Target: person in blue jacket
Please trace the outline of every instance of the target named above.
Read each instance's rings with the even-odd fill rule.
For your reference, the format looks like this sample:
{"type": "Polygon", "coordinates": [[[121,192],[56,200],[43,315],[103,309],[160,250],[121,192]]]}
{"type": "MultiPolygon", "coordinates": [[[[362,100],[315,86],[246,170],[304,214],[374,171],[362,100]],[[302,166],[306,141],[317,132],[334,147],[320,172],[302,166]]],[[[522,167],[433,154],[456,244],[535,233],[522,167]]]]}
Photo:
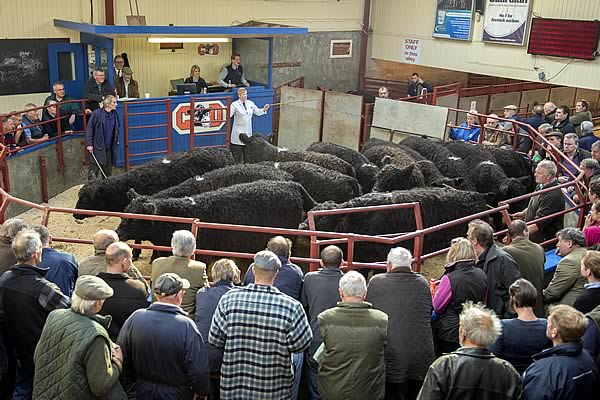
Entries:
{"type": "Polygon", "coordinates": [[[528,367],[523,376],[523,385],[522,400],[535,399],[574,400],[596,398],[600,382],[597,367],[593,358],[582,346],[581,339],[588,325],[588,321],[584,314],[567,305],[558,305],[551,308],[549,314],[546,334],[553,343],[553,347],[533,356],[534,362],[528,367]]]}
{"type": "Polygon", "coordinates": [[[478,111],[472,111],[467,114],[467,121],[460,124],[459,127],[452,128],[449,133],[449,138],[453,140],[458,140],[478,142],[480,133],[480,128],[478,124],[478,120],[476,115],[478,111]]]}

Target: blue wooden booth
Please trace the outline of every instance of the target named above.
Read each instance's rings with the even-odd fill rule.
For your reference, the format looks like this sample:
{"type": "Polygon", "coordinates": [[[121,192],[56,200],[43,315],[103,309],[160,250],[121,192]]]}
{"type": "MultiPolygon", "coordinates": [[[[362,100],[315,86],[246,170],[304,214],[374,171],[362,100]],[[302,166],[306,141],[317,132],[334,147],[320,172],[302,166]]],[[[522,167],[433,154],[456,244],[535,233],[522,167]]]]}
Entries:
{"type": "MultiPolygon", "coordinates": [[[[256,38],[268,41],[268,82],[254,82],[251,76],[246,76],[251,85],[248,92],[249,98],[259,107],[273,102],[274,93],[272,76],[273,66],[273,36],[308,34],[308,28],[285,27],[243,26],[123,26],[94,25],[55,19],[53,24],[57,27],[78,31],[80,35],[80,43],[62,43],[49,45],[50,82],[64,81],[66,92],[77,99],[83,91],[83,86],[94,67],[104,69],[110,82],[114,82],[113,51],[115,37],[147,37],[158,36],[180,38],[200,37],[205,38],[225,37],[234,40],[238,38],[256,38]]],[[[164,155],[167,151],[178,152],[190,149],[189,120],[191,115],[189,111],[190,95],[157,97],[120,102],[117,109],[121,122],[117,166],[141,163],[164,155]],[[170,126],[172,140],[167,144],[167,131],[170,126]],[[125,138],[126,127],[129,133],[125,138]]],[[[224,145],[229,134],[226,123],[214,122],[224,120],[229,117],[217,109],[237,100],[236,90],[232,91],[192,95],[196,109],[209,109],[210,121],[199,121],[196,125],[193,143],[195,147],[224,145]]],[[[268,134],[272,131],[272,110],[267,115],[253,118],[253,133],[268,134]]]]}

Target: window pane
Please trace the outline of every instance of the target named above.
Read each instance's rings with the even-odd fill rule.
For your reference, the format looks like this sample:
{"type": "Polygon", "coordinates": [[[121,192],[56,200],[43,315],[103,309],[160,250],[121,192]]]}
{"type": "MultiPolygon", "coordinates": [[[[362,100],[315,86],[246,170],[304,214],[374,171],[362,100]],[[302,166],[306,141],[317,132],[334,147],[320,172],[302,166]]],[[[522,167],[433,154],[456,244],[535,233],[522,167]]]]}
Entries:
{"type": "Polygon", "coordinates": [[[71,81],[75,80],[75,66],[74,53],[70,52],[60,52],[57,54],[58,70],[59,80],[63,82],[67,81],[71,81]]]}

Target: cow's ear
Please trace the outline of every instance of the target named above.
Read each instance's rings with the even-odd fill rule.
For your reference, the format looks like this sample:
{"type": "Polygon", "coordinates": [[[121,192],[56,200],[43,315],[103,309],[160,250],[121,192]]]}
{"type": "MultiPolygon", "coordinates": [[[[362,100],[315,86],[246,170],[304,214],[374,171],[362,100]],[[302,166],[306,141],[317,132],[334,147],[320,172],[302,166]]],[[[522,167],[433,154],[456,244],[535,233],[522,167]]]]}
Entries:
{"type": "Polygon", "coordinates": [[[130,188],[127,193],[128,199],[131,201],[139,197],[141,196],[134,190],[136,189],[130,188]]]}
{"type": "Polygon", "coordinates": [[[156,204],[150,201],[144,201],[143,206],[142,204],[142,209],[144,213],[145,214],[154,215],[158,213],[157,207],[156,204]]]}
{"type": "Polygon", "coordinates": [[[381,165],[384,166],[385,166],[392,163],[392,157],[388,155],[385,155],[381,160],[381,165]]]}

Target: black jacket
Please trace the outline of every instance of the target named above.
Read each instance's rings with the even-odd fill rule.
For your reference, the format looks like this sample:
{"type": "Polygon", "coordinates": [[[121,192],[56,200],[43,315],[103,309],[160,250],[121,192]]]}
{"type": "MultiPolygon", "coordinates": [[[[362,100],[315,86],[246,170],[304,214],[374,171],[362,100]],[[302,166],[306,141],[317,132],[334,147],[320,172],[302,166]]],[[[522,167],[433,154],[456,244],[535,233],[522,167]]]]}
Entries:
{"type": "MultiPolygon", "coordinates": [[[[94,146],[94,154],[100,165],[106,165],[108,161],[106,157],[106,150],[110,148],[112,152],[112,158],[113,166],[116,162],[117,158],[117,147],[120,131],[120,127],[119,118],[116,110],[112,111],[116,115],[114,129],[112,139],[112,143],[109,144],[105,143],[104,136],[104,129],[105,117],[108,113],[103,109],[96,109],[91,115],[88,121],[86,129],[86,146],[94,146]]],[[[94,161],[90,154],[88,157],[89,162],[94,163],[94,161]]]]}
{"type": "Polygon", "coordinates": [[[93,111],[99,108],[99,104],[106,95],[115,95],[114,89],[109,82],[105,80],[100,86],[100,88],[93,77],[89,78],[84,85],[83,98],[87,99],[86,105],[85,107],[93,111]]]}
{"type": "Polygon", "coordinates": [[[597,397],[600,384],[597,366],[589,353],[583,349],[580,343],[563,343],[533,356],[535,362],[528,367],[523,376],[523,391],[522,400],[535,399],[574,400],[592,399],[597,397]]]}
{"type": "Polygon", "coordinates": [[[563,134],[564,135],[568,133],[576,133],[576,129],[575,128],[570,122],[568,118],[560,122],[556,119],[552,124],[552,126],[556,129],[560,130],[563,134]]]}
{"type": "Polygon", "coordinates": [[[493,244],[489,248],[480,255],[477,266],[483,269],[487,276],[487,285],[488,289],[487,302],[487,307],[494,311],[499,318],[509,318],[513,316],[509,306],[509,297],[508,290],[511,284],[521,277],[519,270],[513,258],[507,253],[493,244]]]}
{"type": "Polygon", "coordinates": [[[194,393],[204,396],[209,392],[209,367],[206,346],[195,324],[180,307],[155,302],[148,309],[136,310],[124,324],[119,335],[118,343],[123,350],[123,372],[129,380],[137,382],[137,399],[147,399],[191,400],[194,393]]]}

